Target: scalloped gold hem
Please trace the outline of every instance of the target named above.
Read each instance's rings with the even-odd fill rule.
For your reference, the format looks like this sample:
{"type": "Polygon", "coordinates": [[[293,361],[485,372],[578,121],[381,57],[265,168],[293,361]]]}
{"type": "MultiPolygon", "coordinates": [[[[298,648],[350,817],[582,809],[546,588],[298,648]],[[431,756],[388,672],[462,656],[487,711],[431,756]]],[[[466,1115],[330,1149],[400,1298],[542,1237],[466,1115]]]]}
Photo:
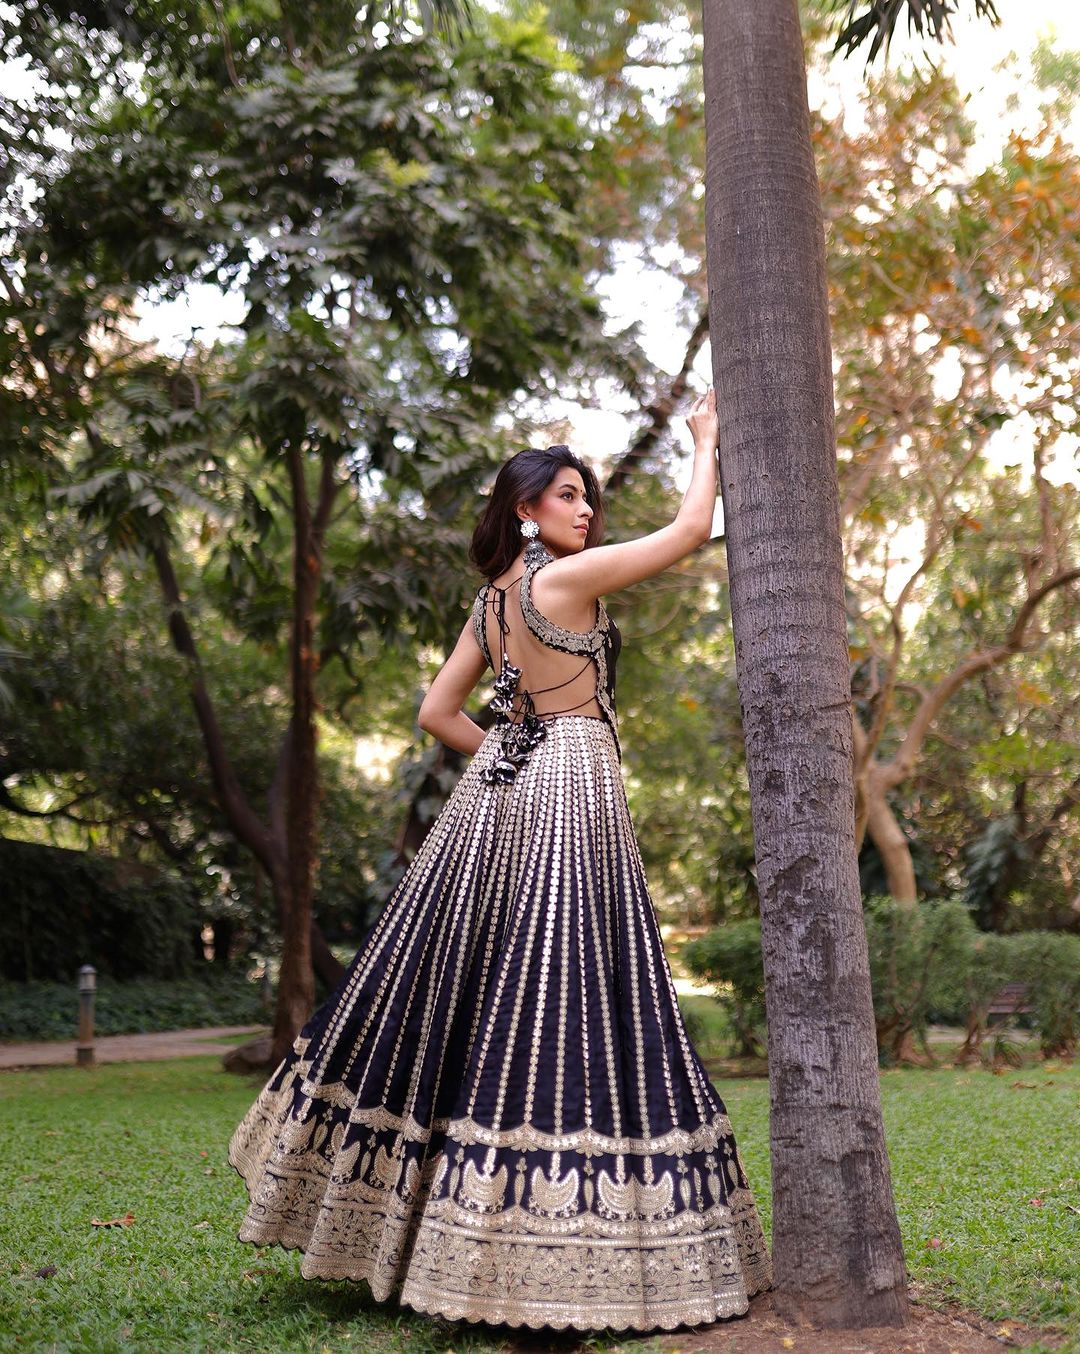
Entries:
{"type": "Polygon", "coordinates": [[[647,1316],[640,1321],[633,1317],[627,1320],[613,1314],[610,1320],[597,1321],[598,1308],[590,1305],[588,1312],[572,1312],[561,1319],[540,1313],[540,1319],[532,1319],[518,1309],[498,1304],[484,1304],[480,1315],[460,1304],[434,1301],[426,1305],[422,1299],[409,1296],[403,1291],[397,1301],[423,1315],[475,1324],[502,1325],[520,1329],[553,1329],[559,1331],[571,1329],[585,1333],[598,1333],[606,1331],[624,1332],[631,1331],[643,1335],[660,1330],[669,1332],[684,1327],[698,1327],[722,1320],[734,1320],[750,1313],[749,1299],[728,1309],[727,1303],[715,1308],[711,1315],[706,1308],[696,1309],[691,1313],[682,1312],[670,1313],[667,1318],[658,1317],[650,1323],[647,1316]]]}
{"type": "MultiPolygon", "coordinates": [[[[707,1326],[719,1321],[733,1321],[750,1313],[750,1299],[772,1288],[772,1284],[749,1292],[746,1303],[714,1305],[711,1315],[706,1309],[670,1314],[667,1320],[658,1319],[652,1324],[634,1324],[633,1320],[619,1324],[618,1319],[597,1323],[597,1307],[590,1305],[588,1312],[564,1313],[562,1321],[550,1316],[531,1320],[517,1308],[487,1303],[482,1314],[461,1304],[435,1300],[427,1302],[418,1295],[406,1296],[407,1288],[397,1295],[378,1296],[368,1276],[343,1274],[339,1275],[317,1273],[302,1276],[310,1282],[346,1282],[367,1283],[374,1300],[380,1304],[393,1302],[409,1308],[422,1316],[452,1321],[464,1321],[474,1325],[507,1326],[515,1329],[577,1331],[582,1333],[627,1332],[644,1335],[659,1331],[671,1332],[681,1328],[707,1326]]],[[[237,1233],[238,1240],[259,1248],[276,1246],[287,1252],[298,1251],[303,1254],[302,1242],[284,1240],[258,1241],[237,1233]]]]}

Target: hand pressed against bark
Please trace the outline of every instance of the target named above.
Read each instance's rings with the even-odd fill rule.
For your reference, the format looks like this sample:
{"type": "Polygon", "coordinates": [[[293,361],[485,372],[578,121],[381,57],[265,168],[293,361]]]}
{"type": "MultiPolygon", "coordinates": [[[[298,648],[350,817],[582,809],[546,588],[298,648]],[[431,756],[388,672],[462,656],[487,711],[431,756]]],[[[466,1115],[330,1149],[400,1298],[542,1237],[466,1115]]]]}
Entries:
{"type": "Polygon", "coordinates": [[[579,606],[662,572],[710,539],[717,490],[718,470],[717,446],[719,436],[713,388],[695,400],[686,422],[695,440],[693,472],[682,505],[671,524],[635,540],[588,548],[573,556],[554,560],[538,577],[537,603],[543,608],[545,598],[554,605],[579,606]]]}
{"type": "Polygon", "coordinates": [[[718,449],[719,431],[716,410],[715,391],[711,386],[706,394],[696,399],[686,422],[693,436],[696,450],[708,449],[714,452],[718,449]]]}

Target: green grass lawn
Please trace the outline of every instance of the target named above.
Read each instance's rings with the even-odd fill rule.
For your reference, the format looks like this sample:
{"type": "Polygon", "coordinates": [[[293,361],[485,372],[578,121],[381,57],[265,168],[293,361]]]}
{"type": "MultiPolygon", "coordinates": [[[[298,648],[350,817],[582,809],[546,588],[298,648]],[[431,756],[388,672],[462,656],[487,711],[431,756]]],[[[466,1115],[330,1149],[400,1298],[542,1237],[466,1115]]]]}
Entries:
{"type": "MultiPolygon", "coordinates": [[[[7,1183],[0,1232],[0,1348],[45,1350],[262,1351],[395,1351],[438,1354],[498,1348],[483,1328],[432,1320],[392,1303],[375,1304],[364,1285],[301,1280],[299,1253],[244,1245],[235,1236],[247,1201],[244,1186],[225,1158],[228,1137],[260,1086],[224,1073],[216,1057],[0,1074],[0,1142],[7,1183]],[[90,1220],[119,1218],[131,1211],[135,1221],[127,1227],[99,1228],[90,1220]]],[[[988,1317],[1068,1329],[1077,1325],[1080,1242],[1077,1147],[1079,1069],[1050,1064],[1006,1072],[886,1071],[881,1077],[895,1189],[910,1272],[936,1297],[958,1301],[988,1317]]],[[[768,1229],[767,1083],[718,1080],[768,1229]]],[[[595,1339],[596,1348],[648,1349],[652,1341],[595,1339]]]]}

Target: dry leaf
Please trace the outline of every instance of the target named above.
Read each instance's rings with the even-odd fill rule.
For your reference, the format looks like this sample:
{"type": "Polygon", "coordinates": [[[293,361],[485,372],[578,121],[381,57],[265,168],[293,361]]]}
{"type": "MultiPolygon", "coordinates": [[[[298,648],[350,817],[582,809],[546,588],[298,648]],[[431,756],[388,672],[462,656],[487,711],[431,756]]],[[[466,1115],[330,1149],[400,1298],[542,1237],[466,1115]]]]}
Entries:
{"type": "Polygon", "coordinates": [[[103,1221],[97,1218],[92,1219],[90,1225],[102,1227],[109,1227],[118,1226],[122,1227],[129,1226],[135,1221],[135,1216],[132,1212],[128,1212],[121,1218],[116,1218],[107,1221],[103,1221]]]}
{"type": "Polygon", "coordinates": [[[258,1275],[271,1274],[275,1272],[273,1268],[267,1266],[265,1267],[255,1267],[251,1269],[243,1271],[243,1277],[248,1280],[255,1281],[258,1275]]]}
{"type": "Polygon", "coordinates": [[[44,1278],[51,1277],[59,1272],[57,1266],[49,1264],[38,1269],[35,1273],[35,1277],[44,1278]]]}

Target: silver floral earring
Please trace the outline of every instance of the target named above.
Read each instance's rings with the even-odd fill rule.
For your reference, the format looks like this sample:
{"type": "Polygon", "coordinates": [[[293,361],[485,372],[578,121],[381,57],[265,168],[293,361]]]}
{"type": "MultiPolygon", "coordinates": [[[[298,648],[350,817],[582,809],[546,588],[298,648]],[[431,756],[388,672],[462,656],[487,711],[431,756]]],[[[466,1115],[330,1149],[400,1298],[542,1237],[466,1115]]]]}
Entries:
{"type": "Polygon", "coordinates": [[[539,535],[539,526],[534,520],[529,519],[522,520],[520,529],[522,535],[526,541],[531,541],[536,539],[539,535]]]}

